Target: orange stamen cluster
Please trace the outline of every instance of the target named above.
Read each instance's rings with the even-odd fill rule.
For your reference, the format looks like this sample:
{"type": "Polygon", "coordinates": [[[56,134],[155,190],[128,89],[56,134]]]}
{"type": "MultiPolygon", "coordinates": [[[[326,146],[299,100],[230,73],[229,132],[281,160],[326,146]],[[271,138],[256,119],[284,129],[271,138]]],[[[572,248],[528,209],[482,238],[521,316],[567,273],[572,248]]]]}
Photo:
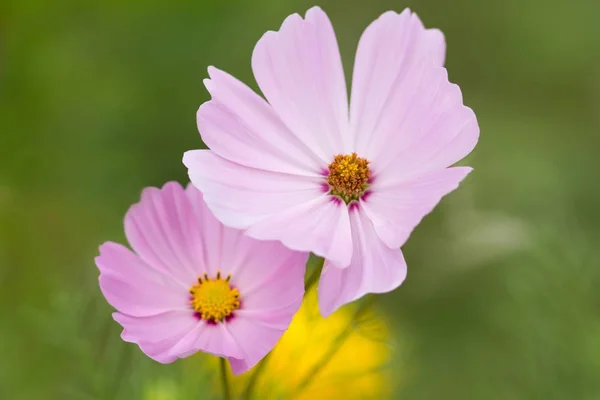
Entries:
{"type": "Polygon", "coordinates": [[[216,278],[212,279],[205,273],[203,277],[199,277],[197,283],[192,286],[189,291],[192,296],[190,303],[193,308],[203,320],[214,322],[222,322],[231,315],[236,310],[240,308],[240,291],[236,288],[232,288],[229,283],[232,275],[229,275],[223,279],[220,272],[217,272],[216,278]]]}
{"type": "Polygon", "coordinates": [[[363,158],[358,157],[355,152],[350,155],[336,155],[333,161],[329,166],[329,173],[327,177],[327,182],[331,189],[330,194],[338,196],[344,200],[347,204],[360,198],[367,188],[370,177],[369,161],[363,158]]]}

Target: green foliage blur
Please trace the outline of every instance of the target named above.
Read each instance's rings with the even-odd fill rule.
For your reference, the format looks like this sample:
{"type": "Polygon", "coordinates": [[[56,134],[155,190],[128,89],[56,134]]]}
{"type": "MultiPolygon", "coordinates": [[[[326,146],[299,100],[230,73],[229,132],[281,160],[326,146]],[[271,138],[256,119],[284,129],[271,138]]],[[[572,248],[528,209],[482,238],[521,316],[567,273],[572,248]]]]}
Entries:
{"type": "MultiPolygon", "coordinates": [[[[422,222],[404,248],[409,268],[408,280],[395,292],[377,297],[401,341],[411,344],[399,354],[397,398],[413,400],[600,399],[600,162],[600,2],[591,0],[452,0],[324,0],[319,3],[334,22],[348,77],[360,34],[369,23],[386,10],[412,7],[427,25],[444,31],[448,45],[447,63],[450,79],[461,86],[465,102],[476,111],[482,132],[479,145],[464,163],[476,168],[469,178],[422,222]]],[[[94,260],[99,243],[108,240],[125,242],[121,220],[144,186],[159,186],[169,180],[187,181],[180,155],[187,149],[203,147],[195,125],[195,111],[209,96],[202,84],[208,65],[220,67],[256,88],[249,64],[253,46],[265,31],[277,29],[285,17],[294,12],[304,13],[315,0],[80,1],[4,0],[0,3],[0,398],[12,400],[45,399],[195,399],[215,397],[213,376],[185,360],[164,367],[145,357],[137,347],[120,341],[120,331],[99,291],[94,260]]]]}

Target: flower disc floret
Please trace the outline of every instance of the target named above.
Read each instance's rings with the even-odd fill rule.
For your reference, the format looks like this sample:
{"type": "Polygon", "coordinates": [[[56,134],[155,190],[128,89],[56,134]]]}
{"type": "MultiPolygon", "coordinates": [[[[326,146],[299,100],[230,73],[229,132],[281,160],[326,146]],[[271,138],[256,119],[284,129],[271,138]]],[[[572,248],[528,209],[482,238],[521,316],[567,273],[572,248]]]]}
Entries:
{"type": "Polygon", "coordinates": [[[347,204],[360,198],[367,188],[370,177],[369,161],[364,158],[358,157],[357,153],[353,153],[349,155],[336,155],[333,161],[328,167],[329,171],[327,178],[327,182],[331,189],[330,194],[338,196],[344,200],[347,204]]]}
{"type": "Polygon", "coordinates": [[[214,322],[222,322],[233,314],[234,311],[240,308],[240,291],[236,288],[232,288],[229,283],[231,276],[230,274],[223,280],[219,271],[213,280],[206,274],[202,277],[198,278],[198,282],[189,289],[192,296],[190,303],[193,308],[203,320],[214,322]]]}

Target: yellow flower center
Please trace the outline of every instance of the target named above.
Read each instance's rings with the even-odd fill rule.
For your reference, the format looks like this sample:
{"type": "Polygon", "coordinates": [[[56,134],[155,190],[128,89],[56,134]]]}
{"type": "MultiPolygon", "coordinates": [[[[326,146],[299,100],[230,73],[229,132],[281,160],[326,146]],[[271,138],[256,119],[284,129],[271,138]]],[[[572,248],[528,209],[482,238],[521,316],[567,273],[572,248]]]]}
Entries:
{"type": "Polygon", "coordinates": [[[333,161],[328,167],[329,173],[327,177],[327,181],[331,190],[330,194],[338,196],[344,200],[346,204],[359,199],[367,188],[370,177],[369,161],[357,156],[356,152],[349,155],[336,155],[333,161]]]}
{"type": "Polygon", "coordinates": [[[217,272],[216,278],[212,279],[205,273],[203,277],[198,277],[198,282],[191,287],[189,291],[192,296],[190,303],[193,308],[203,320],[214,322],[222,322],[231,315],[236,310],[240,308],[240,291],[236,288],[232,288],[229,283],[231,275],[223,279],[220,272],[217,272]]]}

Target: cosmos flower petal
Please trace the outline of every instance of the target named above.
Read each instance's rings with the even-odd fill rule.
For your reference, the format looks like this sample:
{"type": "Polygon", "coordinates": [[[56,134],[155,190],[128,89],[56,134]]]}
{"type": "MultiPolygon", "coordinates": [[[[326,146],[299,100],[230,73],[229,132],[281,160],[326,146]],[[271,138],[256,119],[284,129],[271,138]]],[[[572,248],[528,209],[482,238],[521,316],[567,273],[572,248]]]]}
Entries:
{"type": "Polygon", "coordinates": [[[375,160],[372,171],[376,180],[381,182],[398,179],[409,180],[452,165],[470,153],[478,142],[479,128],[475,115],[472,110],[464,105],[460,88],[448,81],[447,71],[443,68],[424,64],[413,77],[410,82],[411,88],[399,88],[390,99],[390,111],[381,114],[375,137],[363,151],[372,153],[375,160]]]}
{"type": "Polygon", "coordinates": [[[352,207],[350,216],[352,227],[354,246],[354,253],[350,265],[343,269],[336,267],[331,261],[326,261],[321,276],[318,289],[319,301],[319,309],[324,316],[328,316],[343,305],[358,299],[368,293],[385,293],[397,288],[404,280],[406,276],[406,264],[401,250],[388,248],[378,237],[372,226],[371,222],[360,207],[352,207]]]}
{"type": "MultiPolygon", "coordinates": [[[[262,254],[255,254],[254,261],[247,265],[246,270],[253,274],[255,278],[253,284],[242,285],[244,296],[242,313],[253,312],[273,313],[282,309],[288,310],[288,306],[294,304],[299,308],[304,292],[304,281],[305,267],[308,257],[308,253],[295,252],[284,259],[278,255],[282,254],[276,250],[271,252],[268,246],[261,246],[262,254]],[[258,275],[263,279],[255,279],[258,275]]],[[[270,242],[274,246],[283,246],[278,242],[270,242]]],[[[251,277],[242,277],[244,281],[249,281],[251,277]]],[[[289,314],[290,319],[294,311],[289,314]]]]}
{"type": "Polygon", "coordinates": [[[197,351],[201,351],[222,357],[230,357],[239,358],[243,356],[237,344],[225,325],[221,323],[210,324],[203,321],[197,323],[194,329],[187,334],[177,343],[173,347],[169,352],[170,355],[186,354],[192,349],[197,351]]]}
{"type": "Polygon", "coordinates": [[[287,127],[275,113],[270,105],[262,98],[245,85],[230,75],[213,67],[209,67],[210,79],[205,80],[205,84],[212,96],[212,100],[202,105],[197,114],[198,128],[206,145],[221,157],[245,166],[271,171],[312,176],[319,176],[322,164],[312,150],[301,142],[287,127]]]}
{"type": "Polygon", "coordinates": [[[390,11],[385,13],[367,27],[359,42],[354,66],[350,113],[350,128],[356,151],[362,156],[372,160],[377,154],[378,147],[389,143],[389,135],[397,135],[408,134],[398,130],[399,124],[410,105],[412,97],[418,88],[418,76],[423,64],[428,64],[442,66],[445,58],[445,41],[442,33],[436,29],[425,29],[417,15],[406,9],[400,14],[390,11]],[[393,132],[388,131],[384,119],[391,119],[395,117],[396,124],[388,129],[397,129],[393,132]]]}
{"type": "Polygon", "coordinates": [[[245,292],[245,307],[250,307],[247,303],[251,296],[255,294],[268,296],[269,292],[273,290],[270,285],[280,286],[284,277],[289,277],[285,283],[288,289],[301,288],[300,296],[303,292],[303,279],[308,253],[290,251],[278,241],[262,241],[258,247],[256,240],[244,234],[242,230],[228,228],[219,223],[211,213],[202,198],[202,193],[190,184],[186,190],[198,216],[198,222],[204,235],[205,254],[210,257],[206,262],[219,268],[212,270],[212,275],[216,274],[218,269],[224,277],[230,274],[235,277],[235,284],[245,292]]]}
{"type": "MultiPolygon", "coordinates": [[[[244,357],[237,359],[229,359],[233,374],[239,374],[248,370],[258,363],[275,345],[285,331],[285,329],[278,329],[264,324],[254,319],[239,317],[233,319],[227,326],[227,328],[235,339],[244,357]]],[[[289,318],[291,322],[292,313],[289,318]]],[[[299,301],[298,308],[301,305],[299,301]]]]}
{"type": "Polygon", "coordinates": [[[181,333],[185,332],[195,325],[197,320],[194,315],[194,311],[190,309],[181,309],[162,313],[157,315],[142,317],[135,317],[117,312],[113,313],[113,317],[124,329],[121,337],[126,341],[135,343],[140,342],[147,342],[156,343],[175,336],[182,337],[181,333]]]}
{"type": "Polygon", "coordinates": [[[189,183],[186,192],[193,208],[197,223],[203,235],[202,239],[203,253],[209,275],[214,276],[219,270],[224,277],[230,274],[235,275],[235,282],[243,286],[245,290],[251,290],[255,287],[270,279],[273,271],[277,271],[285,263],[292,264],[289,260],[304,265],[307,254],[288,251],[280,242],[264,242],[258,247],[255,240],[245,235],[243,231],[226,227],[217,220],[207,206],[203,198],[203,194],[189,183]]]}
{"type": "Polygon", "coordinates": [[[303,294],[295,298],[295,299],[288,295],[289,301],[288,299],[289,304],[277,304],[265,309],[257,309],[253,310],[243,309],[236,312],[236,315],[246,318],[260,321],[263,325],[281,330],[285,330],[293,317],[298,310],[299,304],[302,302],[303,294]]]}
{"type": "Polygon", "coordinates": [[[440,201],[443,196],[456,189],[461,181],[473,170],[468,167],[453,167],[434,172],[409,182],[390,183],[385,186],[374,185],[373,191],[363,203],[362,206],[366,214],[372,222],[375,230],[380,239],[386,243],[390,248],[398,248],[404,244],[412,231],[420,222],[425,215],[429,214],[440,201]]]}
{"type": "Polygon", "coordinates": [[[320,179],[267,171],[245,167],[227,160],[208,150],[192,150],[184,154],[183,163],[188,167],[190,178],[195,187],[201,190],[208,206],[214,215],[225,225],[239,229],[245,229],[277,213],[312,200],[323,194],[320,179]]]}
{"type": "Polygon", "coordinates": [[[326,167],[334,155],[344,151],[343,139],[346,135],[348,123],[348,107],[347,92],[341,59],[333,27],[326,14],[317,6],[307,12],[304,20],[297,13],[286,18],[278,32],[267,32],[257,43],[252,56],[252,68],[259,87],[275,111],[294,134],[320,157],[326,167]]]}
{"type": "Polygon", "coordinates": [[[164,363],[169,363],[174,361],[177,357],[168,354],[171,349],[183,336],[197,325],[197,321],[192,310],[179,310],[167,312],[157,315],[145,317],[134,317],[119,313],[114,313],[113,317],[124,329],[121,336],[124,341],[138,344],[144,353],[159,362],[164,363]]]}
{"type": "Polygon", "coordinates": [[[110,304],[121,312],[134,316],[147,316],[159,314],[168,311],[186,308],[187,298],[186,288],[180,285],[164,272],[155,270],[124,246],[116,243],[108,242],[100,246],[100,254],[95,260],[100,272],[99,282],[102,293],[110,304]],[[160,297],[155,295],[161,293],[160,297]]]}
{"type": "Polygon", "coordinates": [[[193,211],[189,201],[184,193],[184,189],[177,182],[171,182],[164,185],[162,189],[148,188],[143,191],[141,201],[130,208],[125,218],[125,230],[128,241],[139,256],[155,268],[163,270],[186,286],[205,270],[203,261],[201,233],[193,216],[193,211]]]}
{"type": "Polygon", "coordinates": [[[149,343],[143,342],[138,344],[138,345],[144,354],[156,361],[163,364],[169,364],[175,361],[181,357],[170,355],[169,350],[178,339],[177,337],[173,337],[164,341],[156,343],[149,343]]]}
{"type": "MultiPolygon", "coordinates": [[[[225,242],[226,236],[224,232],[225,228],[214,216],[207,206],[204,200],[201,192],[196,189],[193,185],[188,184],[185,190],[185,192],[192,208],[192,212],[188,222],[196,224],[202,236],[200,240],[196,244],[201,247],[202,262],[203,268],[210,276],[214,276],[217,272],[217,270],[227,266],[222,261],[223,249],[230,245],[230,242],[225,242]]],[[[222,271],[227,273],[230,271],[222,271]]]]}
{"type": "Polygon", "coordinates": [[[228,358],[232,371],[235,375],[243,374],[245,372],[251,369],[253,365],[250,365],[248,361],[244,359],[228,358]]]}
{"type": "Polygon", "coordinates": [[[352,254],[352,242],[347,204],[324,193],[319,198],[284,211],[253,225],[246,231],[247,235],[260,240],[279,240],[288,248],[300,251],[311,251],[318,255],[329,259],[341,268],[349,265],[352,254]]]}
{"type": "Polygon", "coordinates": [[[427,44],[426,47],[430,53],[434,65],[440,66],[444,66],[445,62],[446,51],[446,47],[445,36],[439,29],[431,28],[425,31],[425,40],[427,44]]]}

